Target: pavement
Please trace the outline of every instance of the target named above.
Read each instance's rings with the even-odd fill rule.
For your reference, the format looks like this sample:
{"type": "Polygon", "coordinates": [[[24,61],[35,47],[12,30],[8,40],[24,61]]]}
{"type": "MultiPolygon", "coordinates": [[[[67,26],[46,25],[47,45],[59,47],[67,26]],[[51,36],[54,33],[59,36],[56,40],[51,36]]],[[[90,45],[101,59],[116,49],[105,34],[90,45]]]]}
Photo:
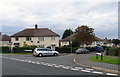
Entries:
{"type": "MultiPolygon", "coordinates": [[[[91,53],[90,55],[88,54],[77,54],[77,55],[74,59],[73,61],[77,64],[83,66],[96,69],[97,70],[99,70],[107,72],[108,71],[114,73],[120,73],[120,71],[118,71],[119,69],[118,68],[120,65],[116,65],[105,63],[99,62],[95,62],[90,60],[89,57],[94,56],[95,56],[95,53],[91,53]]],[[[113,57],[116,58],[118,57],[113,57]]]]}
{"type": "MultiPolygon", "coordinates": [[[[0,62],[2,62],[2,73],[4,75],[92,75],[96,76],[101,75],[117,76],[118,74],[111,73],[109,72],[105,72],[94,69],[92,69],[82,66],[79,65],[74,63],[73,60],[75,57],[79,57],[81,55],[73,54],[60,54],[60,56],[55,56],[39,57],[35,57],[31,55],[14,55],[4,54],[0,56],[1,59],[2,57],[2,61],[1,60],[0,62]]],[[[89,54],[86,54],[82,56],[86,56],[89,54]]]]}

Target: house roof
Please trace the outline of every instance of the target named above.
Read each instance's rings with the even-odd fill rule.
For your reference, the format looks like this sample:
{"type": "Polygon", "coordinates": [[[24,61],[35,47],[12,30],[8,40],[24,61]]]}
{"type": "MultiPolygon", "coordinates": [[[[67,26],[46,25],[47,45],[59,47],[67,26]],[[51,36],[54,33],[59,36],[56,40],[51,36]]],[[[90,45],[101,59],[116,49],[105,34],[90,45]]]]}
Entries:
{"type": "Polygon", "coordinates": [[[95,36],[95,41],[102,41],[104,40],[95,36]]]}
{"type": "Polygon", "coordinates": [[[105,41],[103,42],[107,44],[108,43],[112,43],[112,40],[106,38],[102,40],[105,41]]]}
{"type": "MultiPolygon", "coordinates": [[[[73,36],[74,38],[74,34],[72,34],[72,35],[65,38],[59,41],[62,41],[60,42],[66,41],[70,41],[73,36]]],[[[95,41],[102,41],[104,40],[95,36],[95,41]]]]}
{"type": "Polygon", "coordinates": [[[6,35],[0,35],[0,41],[10,41],[11,40],[10,36],[9,36],[5,34],[6,35]]]}
{"type": "Polygon", "coordinates": [[[61,40],[59,41],[61,42],[68,41],[72,40],[70,39],[75,35],[73,34],[61,40]]]}
{"type": "Polygon", "coordinates": [[[38,29],[32,28],[28,28],[30,29],[25,29],[11,36],[12,37],[33,37],[46,36],[46,37],[53,36],[59,36],[59,35],[51,30],[50,30],[47,28],[36,28],[38,29]]]}

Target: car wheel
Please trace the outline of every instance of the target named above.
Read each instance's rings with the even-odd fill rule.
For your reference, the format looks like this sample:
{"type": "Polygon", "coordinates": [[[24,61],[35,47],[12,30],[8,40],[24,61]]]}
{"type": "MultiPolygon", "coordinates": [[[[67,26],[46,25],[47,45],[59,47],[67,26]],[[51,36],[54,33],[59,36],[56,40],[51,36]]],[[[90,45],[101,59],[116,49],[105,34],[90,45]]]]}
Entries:
{"type": "Polygon", "coordinates": [[[37,56],[42,57],[43,55],[41,53],[37,56]]]}
{"type": "Polygon", "coordinates": [[[57,56],[57,53],[54,53],[54,56],[57,56]]]}

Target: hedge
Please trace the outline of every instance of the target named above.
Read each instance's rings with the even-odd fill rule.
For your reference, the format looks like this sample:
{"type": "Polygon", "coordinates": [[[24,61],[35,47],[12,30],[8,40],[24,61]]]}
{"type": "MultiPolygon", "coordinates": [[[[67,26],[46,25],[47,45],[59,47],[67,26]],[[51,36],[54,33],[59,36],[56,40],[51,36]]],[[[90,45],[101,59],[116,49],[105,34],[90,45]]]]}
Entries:
{"type": "Polygon", "coordinates": [[[86,47],[86,49],[87,49],[91,52],[95,52],[96,51],[96,47],[86,47]]]}
{"type": "Polygon", "coordinates": [[[108,54],[111,56],[118,56],[118,52],[120,49],[120,47],[115,47],[113,48],[109,48],[109,50],[108,54]]]}
{"type": "Polygon", "coordinates": [[[13,53],[33,53],[33,52],[36,47],[14,47],[13,49],[13,53]],[[24,51],[27,50],[32,50],[32,52],[30,51],[24,51]]]}
{"type": "MultiPolygon", "coordinates": [[[[71,47],[63,46],[65,47],[56,47],[56,51],[60,52],[61,53],[71,53],[71,47]]],[[[74,52],[79,48],[81,47],[75,47],[73,48],[72,49],[72,53],[76,53],[74,52]]]]}
{"type": "Polygon", "coordinates": [[[10,53],[10,48],[8,47],[0,47],[0,53],[10,53]]]}

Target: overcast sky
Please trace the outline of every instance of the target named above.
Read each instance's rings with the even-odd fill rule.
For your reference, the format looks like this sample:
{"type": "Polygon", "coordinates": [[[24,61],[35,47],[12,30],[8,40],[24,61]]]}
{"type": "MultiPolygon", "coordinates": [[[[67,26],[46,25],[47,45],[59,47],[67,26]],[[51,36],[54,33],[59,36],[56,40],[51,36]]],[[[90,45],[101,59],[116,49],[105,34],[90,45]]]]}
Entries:
{"type": "Polygon", "coordinates": [[[107,37],[112,39],[114,38],[118,38],[118,0],[65,0],[24,0],[1,0],[0,5],[0,10],[2,10],[0,13],[0,18],[2,15],[2,19],[0,19],[2,27],[0,29],[2,29],[3,34],[6,34],[11,35],[22,30],[26,28],[33,28],[35,24],[38,24],[40,28],[47,28],[51,29],[55,32],[62,36],[63,33],[65,29],[69,29],[70,28],[74,30],[75,29],[79,26],[88,24],[87,25],[90,27],[95,29],[95,33],[97,37],[103,38],[107,37]]]}

